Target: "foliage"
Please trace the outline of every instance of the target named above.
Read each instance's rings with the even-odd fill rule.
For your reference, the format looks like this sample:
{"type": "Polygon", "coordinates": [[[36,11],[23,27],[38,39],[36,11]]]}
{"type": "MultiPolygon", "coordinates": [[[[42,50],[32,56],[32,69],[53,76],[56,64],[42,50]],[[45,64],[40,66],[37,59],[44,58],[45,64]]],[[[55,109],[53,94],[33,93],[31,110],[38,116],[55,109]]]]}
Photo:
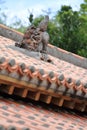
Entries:
{"type": "Polygon", "coordinates": [[[57,46],[58,46],[58,41],[59,29],[53,20],[50,20],[48,25],[47,32],[49,33],[50,37],[50,41],[49,42],[54,45],[57,46]]]}
{"type": "Polygon", "coordinates": [[[29,22],[32,23],[33,21],[33,14],[31,12],[28,18],[29,22]]]}
{"type": "Polygon", "coordinates": [[[38,25],[44,17],[44,16],[41,15],[37,17],[33,20],[32,24],[36,26],[37,28],[38,25]]]}
{"type": "Polygon", "coordinates": [[[79,30],[81,23],[80,19],[79,18],[79,13],[77,11],[73,11],[71,7],[69,6],[62,6],[61,9],[57,14],[55,18],[56,22],[58,22],[60,31],[59,36],[59,47],[60,47],[71,52],[77,53],[78,51],[78,45],[80,48],[79,34],[79,30]]]}
{"type": "Polygon", "coordinates": [[[80,30],[80,38],[79,36],[81,43],[81,49],[78,48],[78,54],[83,56],[86,57],[87,57],[87,0],[84,0],[84,3],[80,5],[80,17],[82,24],[80,30]]]}

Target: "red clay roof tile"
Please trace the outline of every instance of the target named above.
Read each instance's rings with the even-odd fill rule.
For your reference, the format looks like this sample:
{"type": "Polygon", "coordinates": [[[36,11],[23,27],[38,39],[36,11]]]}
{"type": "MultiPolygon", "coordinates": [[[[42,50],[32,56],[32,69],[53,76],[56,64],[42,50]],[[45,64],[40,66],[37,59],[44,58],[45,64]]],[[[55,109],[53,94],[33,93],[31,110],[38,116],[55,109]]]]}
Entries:
{"type": "Polygon", "coordinates": [[[7,93],[14,93],[18,92],[15,90],[20,88],[20,93],[17,93],[20,95],[25,97],[29,96],[27,94],[28,91],[32,92],[34,97],[31,96],[30,98],[32,98],[35,100],[40,100],[40,96],[41,98],[41,100],[51,103],[51,102],[54,103],[54,101],[56,105],[62,106],[65,103],[63,102],[68,102],[68,100],[72,101],[76,98],[79,100],[75,100],[75,103],[79,103],[82,97],[83,100],[81,102],[85,104],[85,106],[84,110],[82,109],[81,111],[85,111],[87,106],[87,101],[86,103],[87,95],[87,88],[85,84],[87,83],[87,73],[86,75],[87,69],[79,67],[75,65],[55,57],[49,55],[49,56],[52,61],[52,63],[45,62],[40,59],[41,54],[37,52],[30,52],[24,49],[23,49],[16,47],[15,46],[14,41],[11,40],[4,37],[0,36],[0,55],[1,53],[0,60],[0,83],[2,87],[2,84],[8,85],[7,86],[6,90],[3,89],[3,91],[7,91],[7,93]],[[45,97],[43,96],[45,98],[42,98],[42,95],[47,95],[45,97]],[[34,91],[38,91],[38,93],[34,93],[34,91]],[[12,85],[12,86],[10,85],[11,83],[12,85]],[[49,94],[50,96],[50,97],[48,96],[49,94]],[[14,86],[14,90],[13,88],[14,86]]]}
{"type": "Polygon", "coordinates": [[[66,110],[59,110],[61,109],[57,108],[58,112],[55,112],[49,105],[48,109],[49,107],[48,111],[45,107],[43,109],[43,105],[39,105],[35,103],[31,104],[33,103],[24,102],[20,100],[18,102],[18,100],[16,101],[8,97],[6,100],[6,97],[0,97],[0,126],[1,130],[3,129],[8,130],[13,130],[13,128],[17,130],[29,129],[32,130],[44,130],[48,129],[59,130],[86,130],[87,128],[86,124],[87,122],[87,118],[78,115],[73,112],[73,114],[69,114],[71,113],[66,110]]]}

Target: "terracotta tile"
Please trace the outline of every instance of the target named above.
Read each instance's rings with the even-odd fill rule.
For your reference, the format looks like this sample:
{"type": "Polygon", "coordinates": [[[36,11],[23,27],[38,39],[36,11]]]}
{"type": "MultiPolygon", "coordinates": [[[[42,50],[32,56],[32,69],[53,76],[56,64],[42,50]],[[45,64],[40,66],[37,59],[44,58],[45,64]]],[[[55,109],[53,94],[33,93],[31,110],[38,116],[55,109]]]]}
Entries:
{"type": "MultiPolygon", "coordinates": [[[[57,94],[60,93],[61,93],[63,97],[65,94],[68,100],[69,97],[70,99],[72,94],[73,98],[73,101],[75,98],[79,98],[77,95],[81,94],[81,98],[85,98],[87,93],[87,87],[86,89],[84,83],[87,83],[87,69],[76,66],[75,65],[58,58],[48,55],[53,62],[54,63],[50,63],[42,61],[41,61],[39,57],[37,58],[34,57],[30,55],[30,52],[25,53],[25,50],[19,48],[19,49],[14,46],[14,42],[16,41],[13,41],[4,37],[0,36],[0,46],[1,44],[0,51],[1,56],[0,59],[0,78],[1,86],[3,82],[6,85],[9,85],[11,83],[13,86],[15,91],[16,88],[14,87],[17,85],[17,87],[21,89],[19,93],[18,94],[23,96],[26,97],[27,97],[27,90],[24,90],[28,87],[31,91],[32,88],[35,88],[35,91],[40,91],[40,94],[43,94],[43,92],[45,97],[45,93],[49,95],[46,96],[46,100],[44,97],[45,102],[46,101],[50,100],[49,101],[51,104],[51,99],[56,96],[59,96],[57,94]],[[67,81],[67,79],[72,79],[72,82],[67,81]],[[5,76],[7,76],[6,80],[2,78],[5,76]],[[78,81],[80,82],[80,84],[75,82],[78,81]],[[23,91],[22,89],[22,88],[26,87],[25,88],[23,91]],[[56,94],[56,90],[58,93],[56,94]],[[22,83],[21,84],[21,85],[18,84],[22,83]],[[8,81],[9,78],[9,83],[8,81]],[[22,84],[23,82],[23,86],[22,84]],[[26,91],[26,95],[25,93],[26,91]]],[[[10,93],[11,86],[7,86],[7,88],[8,89],[4,90],[6,87],[2,87],[4,88],[2,90],[8,92],[6,93],[10,93]]],[[[62,96],[60,100],[58,99],[55,101],[61,103],[62,101],[62,96]]],[[[67,52],[60,49],[61,52],[62,50],[62,53],[69,53],[67,52]]],[[[37,98],[35,98],[37,94],[33,94],[35,100],[37,98]]],[[[66,99],[63,99],[65,103],[66,101],[67,103],[66,99]]],[[[11,94],[15,93],[14,90],[11,94]]],[[[80,57],[76,55],[78,58],[82,58],[80,57]]],[[[32,92],[28,90],[30,94],[32,92]]],[[[34,89],[32,90],[33,92],[34,90],[34,89]]]]}
{"type": "Polygon", "coordinates": [[[33,104],[29,103],[25,103],[21,101],[17,102],[12,99],[6,99],[2,97],[1,99],[0,97],[0,121],[1,119],[0,125],[3,125],[5,129],[10,127],[11,125],[17,129],[20,130],[18,129],[22,130],[24,128],[28,128],[32,130],[36,129],[39,130],[51,129],[51,128],[55,130],[58,129],[66,130],[71,128],[72,130],[82,128],[83,130],[87,129],[86,126],[87,119],[84,117],[82,117],[74,113],[75,114],[71,114],[67,111],[63,112],[65,111],[60,110],[59,112],[55,112],[55,111],[49,108],[49,110],[46,110],[46,108],[43,109],[41,105],[39,106],[37,106],[33,104]]]}

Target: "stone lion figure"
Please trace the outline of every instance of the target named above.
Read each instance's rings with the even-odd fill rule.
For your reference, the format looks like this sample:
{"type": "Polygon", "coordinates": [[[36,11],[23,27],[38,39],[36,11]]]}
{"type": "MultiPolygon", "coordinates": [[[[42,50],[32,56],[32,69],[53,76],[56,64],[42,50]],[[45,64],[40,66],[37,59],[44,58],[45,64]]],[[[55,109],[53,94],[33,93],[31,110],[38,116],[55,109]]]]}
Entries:
{"type": "Polygon", "coordinates": [[[15,45],[21,47],[22,48],[26,48],[24,49],[35,51],[39,51],[43,53],[47,53],[47,46],[49,42],[49,35],[46,30],[47,30],[47,28],[49,20],[49,16],[45,16],[45,18],[39,23],[38,27],[36,27],[33,25],[29,26],[25,32],[22,40],[20,43],[15,43],[15,45]]]}
{"type": "Polygon", "coordinates": [[[49,16],[45,16],[45,18],[39,23],[37,27],[36,27],[33,25],[29,26],[25,32],[23,38],[21,42],[17,43],[15,43],[15,46],[17,46],[21,48],[24,48],[30,51],[30,50],[36,52],[40,52],[41,56],[40,59],[48,62],[52,62],[50,58],[48,57],[47,52],[47,46],[49,42],[49,35],[46,30],[47,30],[47,28],[49,20],[49,16]]]}

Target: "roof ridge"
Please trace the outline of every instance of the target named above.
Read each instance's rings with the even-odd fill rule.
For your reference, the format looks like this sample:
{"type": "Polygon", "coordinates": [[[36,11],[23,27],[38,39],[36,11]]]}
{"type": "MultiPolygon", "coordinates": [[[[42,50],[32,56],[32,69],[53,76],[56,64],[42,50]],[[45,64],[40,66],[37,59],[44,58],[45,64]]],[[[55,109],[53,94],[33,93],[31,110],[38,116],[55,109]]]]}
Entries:
{"type": "MultiPolygon", "coordinates": [[[[87,58],[83,57],[73,53],[67,51],[57,47],[50,44],[49,43],[48,47],[47,51],[48,49],[48,54],[52,55],[53,56],[61,59],[68,62],[80,67],[85,68],[87,69],[87,58]]],[[[0,24],[0,35],[6,37],[15,41],[21,41],[23,37],[23,34],[17,31],[15,31],[15,30],[8,27],[4,25],[0,24]]]]}

